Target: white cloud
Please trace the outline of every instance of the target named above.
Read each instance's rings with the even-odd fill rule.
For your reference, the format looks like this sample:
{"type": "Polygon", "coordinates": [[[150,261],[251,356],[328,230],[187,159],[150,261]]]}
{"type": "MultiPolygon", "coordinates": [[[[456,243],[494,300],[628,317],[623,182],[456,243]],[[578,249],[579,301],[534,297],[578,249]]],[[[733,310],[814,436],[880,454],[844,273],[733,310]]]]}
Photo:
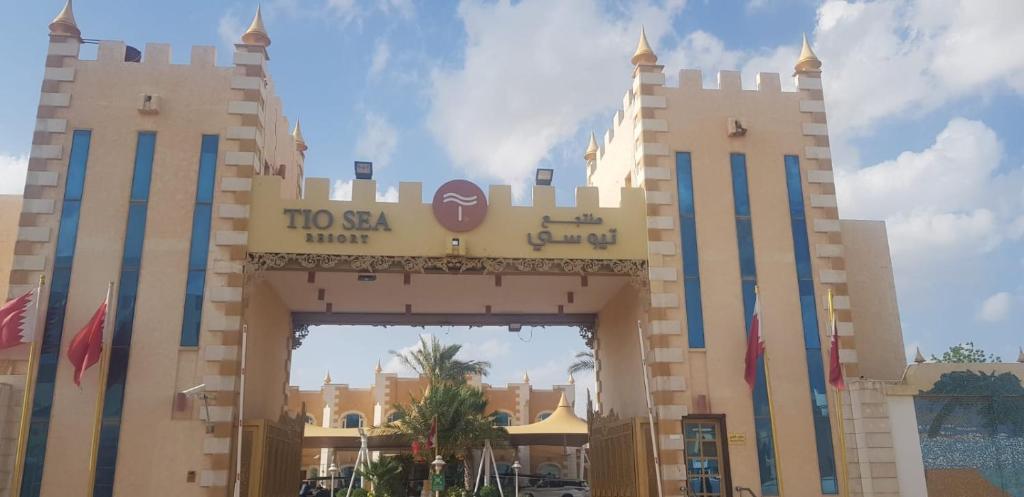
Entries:
{"type": "Polygon", "coordinates": [[[832,134],[867,132],[878,119],[890,117],[911,117],[963,96],[1005,87],[1024,93],[1024,51],[1006,48],[1024,45],[1024,30],[1019,29],[1019,20],[1024,17],[1024,2],[992,0],[884,0],[873,2],[852,2],[841,0],[829,0],[819,8],[814,43],[816,52],[823,61],[824,79],[832,134]]]}
{"type": "Polygon", "coordinates": [[[27,154],[23,155],[13,155],[0,153],[0,194],[15,194],[19,195],[23,194],[26,177],[29,158],[27,154]]]}
{"type": "Polygon", "coordinates": [[[326,12],[339,18],[346,24],[353,21],[359,21],[374,12],[378,12],[386,16],[397,15],[404,19],[411,19],[415,13],[415,8],[412,0],[374,0],[363,2],[356,0],[326,0],[325,7],[326,12]]]}
{"type": "Polygon", "coordinates": [[[1011,309],[1013,298],[1009,292],[999,292],[986,299],[981,305],[977,316],[981,320],[994,323],[1005,320],[1009,315],[1011,309]]]}
{"type": "Polygon", "coordinates": [[[218,34],[223,45],[233,50],[234,44],[239,43],[242,35],[246,30],[248,26],[233,10],[229,10],[222,15],[218,22],[218,34]]]}
{"type": "Polygon", "coordinates": [[[1014,238],[1014,225],[1024,214],[1024,170],[1018,168],[1005,173],[999,172],[1003,149],[994,131],[981,122],[957,118],[951,120],[929,148],[918,152],[904,152],[894,159],[854,171],[837,168],[837,193],[844,218],[886,219],[894,257],[898,263],[926,263],[958,256],[985,253],[995,249],[1008,239],[1014,238]]]}
{"type": "Polygon", "coordinates": [[[397,145],[398,137],[397,130],[386,117],[371,112],[366,114],[364,126],[362,135],[358,138],[355,148],[355,154],[359,160],[373,161],[375,167],[384,168],[390,164],[397,145]]]}
{"type": "Polygon", "coordinates": [[[377,43],[371,62],[368,76],[372,78],[379,75],[386,67],[390,57],[390,49],[389,45],[385,40],[377,43]]]}
{"type": "Polygon", "coordinates": [[[553,147],[573,136],[583,121],[611,111],[629,85],[631,70],[629,58],[636,45],[641,23],[645,24],[650,41],[654,44],[669,30],[671,20],[684,4],[677,0],[661,6],[640,2],[613,14],[603,11],[594,0],[491,2],[464,0],[458,10],[467,34],[462,67],[433,73],[428,127],[458,167],[472,174],[513,184],[520,193],[539,162],[545,158],[553,147]]]}
{"type": "MultiPolygon", "coordinates": [[[[330,198],[333,200],[350,201],[352,197],[353,180],[344,181],[336,179],[332,185],[330,198]]],[[[386,190],[382,192],[378,189],[375,195],[377,202],[398,202],[399,198],[399,191],[393,186],[389,186],[386,190]]]]}

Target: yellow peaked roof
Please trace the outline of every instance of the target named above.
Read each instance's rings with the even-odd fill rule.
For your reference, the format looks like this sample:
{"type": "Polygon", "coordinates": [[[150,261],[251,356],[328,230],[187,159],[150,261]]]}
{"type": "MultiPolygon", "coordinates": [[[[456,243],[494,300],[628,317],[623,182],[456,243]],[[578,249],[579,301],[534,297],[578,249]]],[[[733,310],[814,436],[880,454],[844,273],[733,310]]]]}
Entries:
{"type": "Polygon", "coordinates": [[[821,61],[817,57],[810,46],[805,33],[804,33],[803,38],[803,42],[800,56],[795,66],[795,71],[799,73],[802,72],[819,72],[822,65],[821,61]]]}
{"type": "Polygon", "coordinates": [[[651,65],[656,64],[658,58],[651,48],[647,40],[644,28],[642,26],[640,38],[637,48],[631,59],[631,63],[634,65],[638,65],[642,64],[651,65]]]}
{"type": "Polygon", "coordinates": [[[57,16],[53,19],[49,25],[50,33],[58,35],[66,35],[80,37],[81,34],[74,17],[73,11],[72,0],[67,0],[66,4],[57,16]]]}
{"type": "Polygon", "coordinates": [[[258,6],[256,13],[252,22],[246,31],[242,36],[242,42],[246,44],[267,47],[271,44],[271,40],[263,23],[260,6],[258,6]]]}
{"type": "Polygon", "coordinates": [[[588,426],[586,421],[577,417],[567,401],[563,391],[558,405],[554,412],[544,420],[526,425],[513,426],[505,427],[510,435],[576,435],[588,433],[588,426]]]}

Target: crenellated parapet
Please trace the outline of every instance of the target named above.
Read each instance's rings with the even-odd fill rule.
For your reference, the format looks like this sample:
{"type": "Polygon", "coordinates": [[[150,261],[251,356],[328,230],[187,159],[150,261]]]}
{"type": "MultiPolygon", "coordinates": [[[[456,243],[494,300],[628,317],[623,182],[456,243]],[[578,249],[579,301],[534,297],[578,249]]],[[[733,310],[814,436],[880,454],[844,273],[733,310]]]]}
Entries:
{"type": "Polygon", "coordinates": [[[613,206],[603,205],[597,187],[577,187],[575,202],[569,205],[557,205],[553,186],[534,186],[531,205],[513,205],[510,185],[491,186],[486,196],[486,211],[482,222],[476,228],[463,232],[452,232],[435,218],[434,203],[424,203],[421,183],[401,182],[397,202],[378,201],[376,183],[371,180],[353,180],[352,200],[331,200],[329,179],[307,178],[302,198],[289,198],[281,193],[281,180],[273,177],[258,177],[252,179],[252,213],[248,235],[248,252],[433,257],[449,256],[545,259],[624,259],[641,260],[646,257],[646,238],[643,191],[636,188],[622,188],[613,206]]]}

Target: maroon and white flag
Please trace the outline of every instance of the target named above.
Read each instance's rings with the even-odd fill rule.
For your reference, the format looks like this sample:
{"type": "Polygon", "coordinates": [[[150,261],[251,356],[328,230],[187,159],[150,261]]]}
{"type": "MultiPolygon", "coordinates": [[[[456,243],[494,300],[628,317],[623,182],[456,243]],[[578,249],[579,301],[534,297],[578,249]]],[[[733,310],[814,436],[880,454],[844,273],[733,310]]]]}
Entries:
{"type": "Polygon", "coordinates": [[[765,352],[765,342],[761,324],[761,312],[759,300],[759,296],[755,292],[755,299],[754,310],[748,336],[744,377],[752,392],[756,382],[758,366],[758,359],[762,357],[765,352]]]}
{"type": "Polygon", "coordinates": [[[5,349],[33,341],[36,327],[39,305],[40,288],[38,287],[14,299],[0,307],[0,349],[5,349]]]}

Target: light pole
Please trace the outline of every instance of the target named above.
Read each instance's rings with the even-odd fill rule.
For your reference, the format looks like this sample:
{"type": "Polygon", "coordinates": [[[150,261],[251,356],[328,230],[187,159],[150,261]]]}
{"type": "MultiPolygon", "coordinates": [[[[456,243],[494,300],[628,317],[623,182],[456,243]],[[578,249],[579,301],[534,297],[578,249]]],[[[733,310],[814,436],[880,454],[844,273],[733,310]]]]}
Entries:
{"type": "Polygon", "coordinates": [[[519,472],[522,467],[518,460],[515,460],[512,466],[514,472],[515,478],[514,483],[515,493],[515,497],[519,497],[519,472]]]}
{"type": "Polygon", "coordinates": [[[332,462],[328,470],[330,477],[330,493],[331,497],[335,497],[335,476],[338,472],[338,468],[335,463],[332,462]]]}
{"type": "Polygon", "coordinates": [[[443,476],[442,472],[446,464],[442,457],[440,455],[436,455],[434,461],[430,464],[434,471],[435,476],[431,481],[431,486],[434,493],[435,497],[440,497],[440,493],[443,488],[443,476]],[[440,486],[436,484],[440,482],[440,486]]]}

